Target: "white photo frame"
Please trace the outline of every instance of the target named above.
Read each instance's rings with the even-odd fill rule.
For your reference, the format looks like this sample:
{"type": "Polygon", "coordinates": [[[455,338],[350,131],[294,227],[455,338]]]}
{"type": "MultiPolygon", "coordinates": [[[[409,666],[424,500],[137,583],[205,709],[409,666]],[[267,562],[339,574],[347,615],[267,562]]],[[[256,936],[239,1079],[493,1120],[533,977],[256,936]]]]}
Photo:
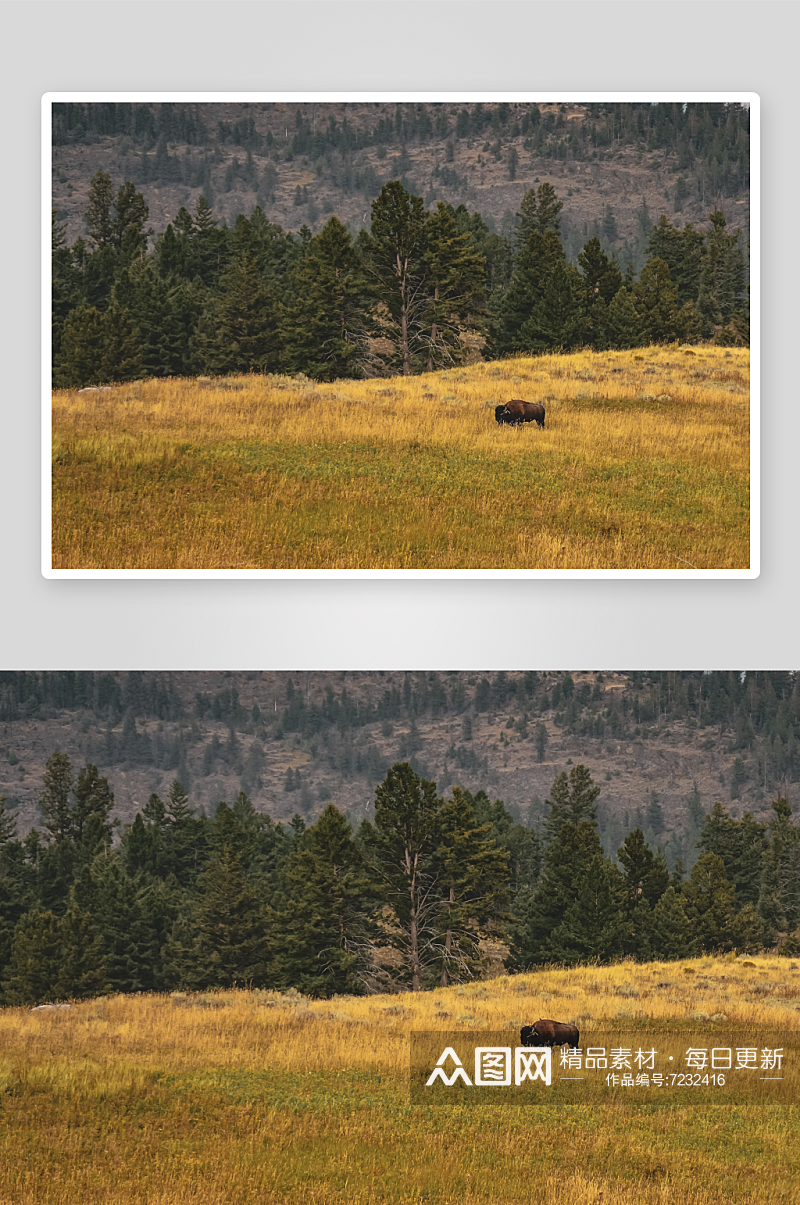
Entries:
{"type": "Polygon", "coordinates": [[[595,92],[495,93],[77,93],[47,93],[42,99],[42,439],[41,456],[42,480],[41,573],[47,579],[337,579],[688,579],[754,579],[760,574],[760,126],[759,95],[750,92],[602,93],[595,92]],[[447,103],[498,102],[534,104],[610,102],[737,103],[749,106],[751,115],[750,262],[751,353],[749,563],[739,568],[696,568],[676,555],[676,567],[651,569],[509,568],[302,568],[55,568],[52,555],[53,527],[51,477],[52,415],[51,331],[51,144],[53,104],[74,102],[101,103],[110,101],[136,103],[403,103],[447,103]]]}

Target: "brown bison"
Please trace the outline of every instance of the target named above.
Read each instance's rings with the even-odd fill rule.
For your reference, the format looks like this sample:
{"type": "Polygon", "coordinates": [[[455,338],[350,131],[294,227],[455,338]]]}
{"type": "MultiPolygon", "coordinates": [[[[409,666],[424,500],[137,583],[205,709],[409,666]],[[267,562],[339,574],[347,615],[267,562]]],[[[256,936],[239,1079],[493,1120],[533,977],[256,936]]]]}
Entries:
{"type": "Polygon", "coordinates": [[[579,1041],[579,1031],[575,1025],[546,1019],[536,1021],[533,1026],[523,1026],[521,1030],[521,1042],[524,1047],[550,1047],[567,1045],[573,1048],[577,1048],[579,1041]]]}
{"type": "Polygon", "coordinates": [[[540,404],[531,403],[518,399],[513,399],[508,402],[495,408],[496,421],[500,424],[504,423],[518,426],[524,423],[535,421],[540,428],[545,428],[545,408],[540,404]]]}

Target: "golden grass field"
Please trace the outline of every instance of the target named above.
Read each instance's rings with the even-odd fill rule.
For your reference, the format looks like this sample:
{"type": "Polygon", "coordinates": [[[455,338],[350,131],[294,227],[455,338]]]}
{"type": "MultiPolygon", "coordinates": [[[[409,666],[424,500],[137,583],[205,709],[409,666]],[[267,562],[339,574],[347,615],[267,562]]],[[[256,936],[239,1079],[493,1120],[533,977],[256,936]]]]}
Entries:
{"type": "Polygon", "coordinates": [[[732,955],[677,963],[623,964],[504,977],[429,993],[311,1001],[301,996],[242,990],[210,995],[112,997],[47,1014],[12,1007],[0,1011],[0,1201],[5,1205],[61,1205],[65,1202],[158,1205],[257,1203],[284,1205],[528,1204],[711,1205],[800,1201],[798,1102],[736,1100],[719,1105],[668,1096],[646,1105],[619,1094],[602,1107],[582,1105],[435,1107],[410,1104],[407,1086],[408,1039],[411,1029],[509,1029],[542,1016],[579,1020],[584,1045],[600,1022],[634,1028],[648,1041],[670,1024],[697,1045],[714,1046],[722,1034],[786,1034],[800,1035],[800,972],[797,962],[770,956],[736,959],[732,955]],[[693,1012],[725,1013],[727,1022],[692,1019],[693,1012]]]}
{"type": "Polygon", "coordinates": [[[667,346],[632,351],[517,358],[413,377],[323,384],[282,377],[148,380],[100,392],[56,391],[53,400],[53,569],[733,569],[749,567],[749,350],[667,346]],[[547,428],[497,426],[493,407],[514,397],[545,403],[547,428]]]}

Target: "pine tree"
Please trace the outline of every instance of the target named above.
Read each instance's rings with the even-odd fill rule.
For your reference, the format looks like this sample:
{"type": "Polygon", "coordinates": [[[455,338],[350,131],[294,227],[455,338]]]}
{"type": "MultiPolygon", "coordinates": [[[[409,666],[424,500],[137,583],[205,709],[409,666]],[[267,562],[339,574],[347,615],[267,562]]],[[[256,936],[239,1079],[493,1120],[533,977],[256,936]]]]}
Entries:
{"type": "MultiPolygon", "coordinates": [[[[187,280],[199,275],[200,267],[197,242],[199,228],[186,208],[181,206],[173,224],[168,225],[162,239],[156,240],[156,258],[161,275],[175,274],[187,280]]],[[[214,221],[208,209],[209,219],[213,230],[214,221]]]]}
{"type": "Polygon", "coordinates": [[[623,869],[625,884],[625,897],[629,906],[636,907],[638,903],[645,902],[653,909],[669,884],[669,872],[662,855],[655,855],[646,843],[641,829],[637,828],[629,833],[618,852],[618,857],[623,869]]]}
{"type": "Polygon", "coordinates": [[[533,888],[539,879],[543,860],[542,849],[537,833],[521,824],[515,824],[504,837],[498,839],[498,844],[509,851],[510,888],[514,894],[525,885],[533,888]]]}
{"type": "Polygon", "coordinates": [[[578,263],[583,274],[582,287],[583,331],[584,340],[597,350],[604,350],[608,345],[606,328],[608,307],[622,286],[622,278],[618,265],[607,258],[598,238],[592,238],[578,255],[578,263]]]}
{"type": "Polygon", "coordinates": [[[621,350],[641,346],[644,342],[643,323],[630,290],[623,286],[614,296],[609,304],[605,318],[605,330],[608,347],[621,350]]]}
{"type": "Polygon", "coordinates": [[[669,873],[663,857],[656,857],[646,843],[641,829],[637,828],[629,833],[618,852],[618,858],[623,870],[622,897],[621,901],[625,927],[623,943],[623,951],[643,959],[650,956],[652,941],[653,910],[669,885],[669,873]]]}
{"type": "Polygon", "coordinates": [[[443,803],[438,814],[434,864],[439,903],[435,941],[438,947],[436,963],[431,962],[431,971],[437,970],[440,987],[469,978],[479,969],[481,961],[479,941],[481,933],[492,929],[496,932],[506,913],[508,902],[509,852],[499,848],[494,837],[490,835],[491,823],[479,826],[466,793],[454,786],[452,799],[443,803]]]}
{"type": "Polygon", "coordinates": [[[653,910],[646,901],[642,899],[637,906],[620,913],[621,928],[620,937],[620,949],[623,954],[632,956],[641,961],[647,961],[653,958],[654,941],[653,930],[654,923],[653,910]]]}
{"type": "Polygon", "coordinates": [[[207,288],[214,286],[222,272],[225,265],[225,234],[217,229],[217,221],[213,216],[211,205],[206,195],[202,194],[198,197],[191,223],[191,247],[190,260],[192,275],[196,274],[207,288]]]}
{"type": "Polygon", "coordinates": [[[84,247],[79,253],[77,242],[73,250],[73,255],[80,272],[82,304],[90,308],[94,308],[103,314],[108,307],[114,284],[118,258],[112,245],[105,245],[98,247],[90,253],[84,247]]]}
{"type": "MultiPolygon", "coordinates": [[[[165,231],[156,238],[155,263],[160,276],[166,279],[172,276],[180,277],[186,275],[186,245],[176,234],[172,223],[168,223],[165,231]]],[[[182,210],[191,222],[190,216],[186,210],[182,210]]]]}
{"type": "Polygon", "coordinates": [[[86,860],[90,860],[102,849],[109,849],[112,839],[112,824],[108,821],[114,805],[114,796],[105,777],[100,777],[96,766],[88,763],[79,773],[74,792],[75,802],[71,817],[71,834],[77,846],[86,851],[86,860]]]}
{"type": "Polygon", "coordinates": [[[122,840],[121,848],[127,873],[133,878],[141,872],[153,876],[165,874],[164,835],[168,826],[165,806],[156,794],[152,794],[142,813],[137,814],[132,824],[126,827],[122,840]]]}
{"type": "Polygon", "coordinates": [[[48,910],[37,909],[26,913],[17,926],[12,943],[11,956],[3,978],[3,996],[6,1003],[19,1005],[40,1003],[49,1000],[60,1000],[98,995],[105,990],[105,966],[100,939],[87,915],[72,903],[61,920],[48,910]]]}
{"type": "Polygon", "coordinates": [[[583,820],[577,825],[565,821],[546,852],[544,872],[534,893],[524,888],[515,901],[511,932],[510,966],[518,972],[549,961],[573,963],[593,957],[608,958],[621,951],[622,924],[616,897],[619,891],[619,873],[603,857],[598,835],[591,821],[583,820]]]}
{"type": "Polygon", "coordinates": [[[115,240],[114,221],[112,210],[114,197],[112,181],[108,173],[98,171],[92,179],[88,195],[88,203],[85,215],[89,236],[95,246],[100,248],[113,245],[115,240]]]}
{"type": "Polygon", "coordinates": [[[6,794],[0,794],[0,869],[3,865],[4,855],[6,845],[14,840],[16,833],[17,817],[16,812],[8,809],[8,800],[6,794]]]}
{"type": "Polygon", "coordinates": [[[69,896],[76,869],[77,853],[74,841],[68,840],[52,842],[37,850],[39,859],[36,869],[36,897],[39,904],[44,908],[62,916],[68,905],[69,896]]]}
{"type": "MultiPolygon", "coordinates": [[[[566,262],[564,251],[557,234],[551,230],[544,234],[535,229],[521,249],[517,259],[512,280],[500,306],[492,331],[492,347],[496,355],[531,351],[532,341],[544,347],[540,326],[548,320],[545,310],[545,297],[557,265],[563,270],[559,277],[563,289],[565,280],[572,279],[568,274],[565,278],[566,262]]],[[[564,300],[569,317],[574,299],[565,291],[564,300]]]]}
{"type": "Polygon", "coordinates": [[[697,842],[697,846],[703,853],[715,853],[723,860],[727,877],[736,888],[737,903],[741,906],[751,903],[755,905],[758,901],[761,882],[763,858],[768,848],[765,825],[755,821],[750,813],[745,813],[738,822],[730,816],[721,803],[715,802],[697,842]]]}
{"type": "Polygon", "coordinates": [[[105,340],[105,326],[101,313],[91,306],[73,310],[65,320],[60,342],[60,348],[53,370],[53,383],[56,389],[66,389],[100,383],[102,358],[105,340]]]}
{"type": "Polygon", "coordinates": [[[59,923],[60,963],[54,994],[61,999],[83,999],[103,994],[107,991],[106,968],[102,939],[89,915],[78,908],[76,903],[72,903],[59,923]]]}
{"type": "Polygon", "coordinates": [[[177,915],[173,921],[163,948],[163,975],[165,986],[172,989],[189,990],[197,990],[210,985],[209,974],[201,952],[200,939],[193,902],[184,897],[177,915]]]}
{"type": "Polygon", "coordinates": [[[606,204],[603,208],[602,231],[603,236],[607,244],[612,244],[618,242],[618,234],[615,216],[611,204],[606,204]]]}
{"type": "Polygon", "coordinates": [[[644,820],[645,824],[645,831],[650,841],[657,843],[665,830],[665,823],[663,809],[656,791],[652,789],[647,792],[647,802],[644,820]]]}
{"type": "Polygon", "coordinates": [[[113,301],[103,314],[94,307],[83,307],[70,313],[64,324],[60,350],[54,371],[54,384],[60,388],[80,387],[107,382],[136,379],[142,375],[142,359],[138,333],[133,324],[128,310],[113,301]]]}
{"type": "Polygon", "coordinates": [[[70,760],[66,754],[56,750],[48,759],[43,777],[44,789],[39,799],[39,806],[44,818],[44,829],[55,843],[70,841],[73,835],[73,815],[71,799],[74,785],[74,779],[70,760]]]}
{"type": "Polygon", "coordinates": [[[786,798],[779,798],[772,803],[775,820],[771,826],[771,839],[763,854],[762,863],[762,879],[757,904],[757,910],[765,925],[765,937],[772,943],[780,932],[792,931],[800,920],[800,827],[791,824],[791,808],[786,798]]]}
{"type": "Polygon", "coordinates": [[[668,265],[662,259],[654,258],[647,261],[634,288],[634,297],[645,340],[649,343],[662,342],[679,338],[679,309],[678,292],[671,279],[668,265]]]}
{"type": "Polygon", "coordinates": [[[50,910],[36,909],[26,913],[17,925],[12,942],[10,958],[2,980],[4,1002],[11,1005],[38,1004],[52,999],[56,996],[62,966],[62,935],[58,917],[50,910]]]}
{"type": "Polygon", "coordinates": [[[206,849],[206,837],[204,825],[195,815],[187,794],[181,782],[176,779],[171,786],[165,810],[165,825],[162,838],[165,872],[174,874],[180,887],[193,887],[200,872],[206,849]]]}
{"type": "Polygon", "coordinates": [[[651,232],[652,222],[647,205],[646,198],[642,195],[640,208],[636,211],[636,216],[639,240],[648,238],[651,232]]]}
{"type": "Polygon", "coordinates": [[[581,344],[583,320],[580,277],[575,267],[559,257],[554,264],[546,283],[543,296],[520,329],[519,337],[523,345],[534,352],[553,350],[568,351],[581,344]]]}
{"type": "Polygon", "coordinates": [[[179,285],[160,274],[152,259],[141,265],[135,265],[130,277],[130,312],[139,334],[142,369],[146,377],[159,377],[175,375],[188,375],[191,366],[190,346],[193,327],[201,309],[202,301],[197,291],[187,284],[179,285]]]}
{"type": "Polygon", "coordinates": [[[275,955],[272,970],[280,986],[295,988],[308,995],[326,997],[336,994],[357,994],[363,991],[372,973],[372,951],[367,912],[371,898],[370,885],[364,869],[362,856],[353,839],[351,829],[345,817],[331,804],[326,807],[318,821],[303,833],[284,870],[288,901],[276,922],[275,955]]]}
{"type": "Polygon", "coordinates": [[[537,962],[540,953],[541,939],[538,922],[538,909],[536,901],[536,888],[524,883],[513,897],[508,933],[509,953],[506,964],[511,973],[526,971],[537,962]]]}
{"type": "Polygon", "coordinates": [[[155,874],[155,859],[151,836],[143,820],[141,812],[136,812],[133,824],[126,824],[122,842],[122,851],[125,862],[125,867],[130,875],[136,875],[143,871],[150,875],[155,874]]]}
{"type": "Polygon", "coordinates": [[[297,273],[297,301],[286,319],[285,338],[288,345],[291,367],[313,379],[330,381],[337,378],[360,375],[365,346],[365,331],[363,322],[364,284],[362,270],[346,227],[334,215],[309,243],[297,273]]]}
{"type": "Polygon", "coordinates": [[[427,968],[437,957],[435,938],[439,899],[435,889],[435,872],[433,862],[438,815],[442,801],[436,796],[436,784],[420,778],[407,762],[395,764],[376,790],[374,827],[365,821],[358,834],[365,847],[366,860],[393,919],[383,938],[398,950],[403,959],[402,978],[415,991],[421,990],[427,968]]]}
{"type": "Polygon", "coordinates": [[[206,985],[222,987],[245,986],[264,987],[267,982],[270,953],[265,923],[266,913],[262,902],[245,875],[239,856],[227,845],[213,859],[198,881],[198,898],[196,908],[199,965],[206,985]]]}
{"type": "Polygon", "coordinates": [[[428,301],[421,317],[421,335],[423,345],[427,345],[427,371],[462,363],[471,352],[464,338],[467,334],[482,341],[484,333],[483,321],[485,297],[485,259],[475,252],[470,234],[459,231],[452,208],[440,201],[428,220],[425,266],[428,301]]]}
{"type": "Polygon", "coordinates": [[[518,247],[523,250],[534,231],[545,236],[550,230],[560,237],[561,211],[564,203],[559,200],[553,186],[548,182],[543,182],[538,189],[531,189],[526,192],[521,203],[520,212],[516,215],[519,219],[516,235],[518,247]]]}
{"type": "Polygon", "coordinates": [[[128,265],[138,258],[143,258],[147,249],[148,237],[153,234],[152,229],[145,230],[149,213],[147,205],[142,194],[136,192],[133,184],[127,181],[119,188],[115,201],[113,218],[111,224],[111,238],[118,251],[120,264],[128,265]]]}
{"type": "Polygon", "coordinates": [[[764,921],[757,911],[753,903],[749,902],[736,914],[733,924],[732,938],[735,948],[742,953],[752,953],[764,948],[766,936],[766,926],[764,921]]]}
{"type": "Polygon", "coordinates": [[[95,249],[87,256],[83,270],[85,300],[89,307],[102,311],[106,309],[113,285],[118,262],[119,244],[115,223],[113,187],[109,173],[99,172],[92,179],[88,196],[88,204],[85,215],[89,238],[95,249]]]}
{"type": "Polygon", "coordinates": [[[107,849],[111,841],[111,828],[107,819],[114,802],[106,780],[100,778],[95,767],[89,764],[80,772],[76,783],[69,759],[65,754],[57,752],[48,760],[44,780],[44,790],[39,802],[50,841],[39,853],[39,864],[37,868],[37,893],[40,904],[61,916],[67,907],[71,885],[77,869],[90,861],[101,849],[107,849]]]}
{"type": "Polygon", "coordinates": [[[276,826],[269,817],[257,812],[248,796],[241,790],[230,807],[222,801],[218,807],[213,822],[208,829],[208,847],[213,852],[220,852],[227,845],[240,857],[245,873],[254,882],[267,882],[279,859],[276,855],[282,826],[276,826]]]}
{"type": "Polygon", "coordinates": [[[214,315],[215,328],[204,349],[206,370],[219,374],[257,372],[261,373],[278,371],[281,360],[277,308],[271,293],[260,276],[255,261],[246,253],[234,261],[220,282],[220,294],[214,315]]]}
{"type": "Polygon", "coordinates": [[[80,277],[74,265],[72,253],[66,244],[66,225],[56,223],[56,211],[52,210],[52,247],[51,252],[52,274],[51,313],[52,335],[52,364],[54,368],[60,354],[64,324],[70,312],[78,306],[80,301],[80,277]]]}
{"type": "Polygon", "coordinates": [[[159,986],[160,942],[158,933],[144,900],[150,885],[141,877],[134,879],[127,875],[118,852],[99,856],[81,872],[73,888],[74,901],[91,919],[101,940],[105,961],[106,979],[110,989],[117,992],[153,991],[159,986]]]}
{"type": "Polygon", "coordinates": [[[671,884],[658,900],[652,912],[652,920],[650,928],[650,939],[652,956],[658,959],[673,960],[691,957],[695,953],[697,944],[692,931],[692,925],[687,915],[683,895],[671,884]]]}
{"type": "Polygon", "coordinates": [[[284,303],[289,304],[285,295],[287,288],[294,289],[292,278],[294,269],[300,265],[311,241],[311,231],[306,227],[301,228],[298,238],[282,230],[280,226],[269,222],[260,207],[256,206],[249,218],[239,215],[228,239],[228,251],[232,260],[247,254],[254,260],[261,276],[270,287],[274,288],[280,283],[284,303]]]}
{"type": "Polygon", "coordinates": [[[686,847],[690,853],[690,863],[689,870],[696,859],[694,852],[704,824],[704,816],[699,788],[696,779],[693,784],[693,791],[687,802],[688,818],[688,824],[686,838],[686,847]]]}
{"type": "Polygon", "coordinates": [[[568,774],[563,771],[553,783],[549,799],[545,801],[549,809],[544,822],[545,839],[550,843],[557,838],[564,824],[569,823],[576,827],[585,821],[595,829],[597,825],[597,806],[595,802],[600,793],[600,787],[595,785],[588,770],[582,765],[575,765],[568,774]]]}
{"type": "Polygon", "coordinates": [[[704,261],[697,303],[697,309],[709,328],[729,325],[736,311],[741,311],[747,302],[746,275],[744,256],[739,244],[740,231],[730,235],[726,233],[726,220],[723,213],[717,209],[710,216],[712,228],[708,236],[708,246],[704,261]]]}
{"type": "Polygon", "coordinates": [[[11,849],[19,844],[14,839],[16,827],[16,816],[7,809],[7,797],[3,793],[0,797],[0,978],[9,960],[14,929],[22,913],[23,903],[12,870],[13,863],[11,849]]]}
{"type": "Polygon", "coordinates": [[[397,369],[404,376],[410,375],[417,361],[419,320],[426,298],[422,286],[427,219],[422,199],[408,192],[398,179],[385,184],[372,206],[371,233],[361,236],[360,245],[365,254],[365,265],[372,282],[377,308],[375,314],[376,332],[390,344],[385,359],[385,370],[397,369]]]}
{"type": "Polygon", "coordinates": [[[578,886],[577,896],[548,940],[551,954],[558,961],[571,962],[595,959],[606,961],[622,952],[624,939],[624,924],[618,908],[619,875],[614,866],[603,857],[601,849],[597,848],[583,870],[578,886]]]}
{"type": "Polygon", "coordinates": [[[723,860],[715,854],[709,853],[702,856],[694,866],[689,879],[682,888],[687,914],[701,948],[705,951],[728,950],[734,946],[735,887],[727,880],[723,860]]]}
{"type": "Polygon", "coordinates": [[[657,224],[652,227],[646,249],[648,257],[660,259],[668,265],[671,280],[677,289],[679,306],[690,302],[697,303],[706,253],[705,236],[688,223],[681,229],[674,227],[668,217],[662,214],[657,224]]]}

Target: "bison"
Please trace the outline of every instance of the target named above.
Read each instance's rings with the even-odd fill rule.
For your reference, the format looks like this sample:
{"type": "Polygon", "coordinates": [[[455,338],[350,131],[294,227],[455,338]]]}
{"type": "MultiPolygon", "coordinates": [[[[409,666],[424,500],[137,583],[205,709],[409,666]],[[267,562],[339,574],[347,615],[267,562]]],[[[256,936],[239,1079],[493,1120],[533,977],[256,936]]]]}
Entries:
{"type": "Polygon", "coordinates": [[[518,426],[524,423],[535,421],[540,428],[545,428],[545,408],[541,404],[528,402],[518,399],[513,399],[508,402],[495,408],[496,421],[500,424],[504,423],[518,426]]]}
{"type": "Polygon", "coordinates": [[[579,1032],[577,1027],[573,1024],[546,1019],[536,1021],[533,1026],[523,1026],[520,1035],[522,1045],[528,1047],[550,1047],[567,1045],[573,1048],[577,1048],[579,1041],[579,1032]]]}

